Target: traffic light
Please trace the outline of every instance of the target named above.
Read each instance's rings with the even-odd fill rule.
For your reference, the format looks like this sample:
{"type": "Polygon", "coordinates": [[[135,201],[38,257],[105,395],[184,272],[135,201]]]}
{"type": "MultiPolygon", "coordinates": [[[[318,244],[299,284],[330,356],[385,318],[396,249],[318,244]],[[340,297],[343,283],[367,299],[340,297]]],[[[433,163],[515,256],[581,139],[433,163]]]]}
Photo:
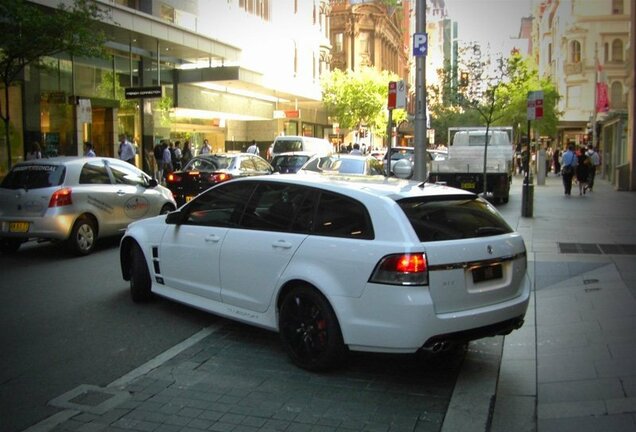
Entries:
{"type": "Polygon", "coordinates": [[[467,87],[469,83],[469,76],[468,72],[461,72],[460,77],[460,87],[467,87]]]}

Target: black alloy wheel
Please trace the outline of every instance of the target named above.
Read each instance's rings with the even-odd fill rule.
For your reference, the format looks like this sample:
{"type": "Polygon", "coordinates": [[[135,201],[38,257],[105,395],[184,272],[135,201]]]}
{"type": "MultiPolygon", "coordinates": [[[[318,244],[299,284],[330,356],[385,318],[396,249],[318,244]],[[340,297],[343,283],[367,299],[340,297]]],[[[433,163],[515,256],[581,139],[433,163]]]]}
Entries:
{"type": "Polygon", "coordinates": [[[282,343],[293,362],[299,367],[312,371],[317,371],[329,369],[338,366],[343,359],[346,352],[337,318],[332,308],[324,296],[314,289],[307,286],[297,286],[287,293],[282,302],[279,315],[279,330],[282,343]]]}
{"type": "Polygon", "coordinates": [[[138,244],[134,243],[130,249],[130,261],[131,265],[130,274],[130,291],[132,300],[137,303],[149,301],[152,296],[150,275],[143,252],[138,244]]]}

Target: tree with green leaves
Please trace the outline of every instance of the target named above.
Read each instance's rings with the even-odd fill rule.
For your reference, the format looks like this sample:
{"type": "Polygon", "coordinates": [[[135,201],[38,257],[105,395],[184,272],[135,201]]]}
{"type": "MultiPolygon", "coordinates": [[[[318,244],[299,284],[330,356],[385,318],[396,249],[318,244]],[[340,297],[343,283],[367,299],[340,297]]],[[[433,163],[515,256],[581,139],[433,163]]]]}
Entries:
{"type": "Polygon", "coordinates": [[[525,125],[527,121],[527,100],[529,91],[543,90],[543,117],[533,122],[533,126],[539,135],[555,136],[557,129],[557,124],[562,113],[558,111],[557,106],[560,96],[554,83],[548,78],[540,78],[536,67],[529,58],[523,58],[520,54],[515,54],[508,59],[509,80],[500,87],[499,93],[511,101],[508,108],[503,111],[498,123],[506,125],[512,125],[519,137],[522,131],[518,130],[520,125],[525,125]]]}
{"type": "Polygon", "coordinates": [[[74,56],[99,57],[105,55],[104,44],[106,40],[105,34],[96,28],[94,20],[106,20],[109,15],[94,2],[87,0],[74,0],[73,5],[68,7],[61,4],[55,9],[48,9],[24,0],[0,0],[0,19],[5,37],[0,38],[0,79],[4,87],[4,105],[0,106],[0,116],[3,120],[8,159],[8,169],[12,164],[10,137],[9,90],[11,86],[19,82],[27,65],[46,67],[42,62],[44,58],[64,53],[74,56]]]}
{"type": "MultiPolygon", "coordinates": [[[[367,127],[373,134],[385,137],[387,133],[388,119],[387,103],[388,99],[388,88],[389,82],[399,80],[396,76],[386,71],[380,72],[372,68],[364,68],[358,71],[333,69],[322,81],[323,101],[329,115],[339,123],[340,127],[352,130],[367,127]]],[[[405,110],[401,109],[394,109],[392,115],[394,124],[398,124],[407,118],[405,110]]]]}

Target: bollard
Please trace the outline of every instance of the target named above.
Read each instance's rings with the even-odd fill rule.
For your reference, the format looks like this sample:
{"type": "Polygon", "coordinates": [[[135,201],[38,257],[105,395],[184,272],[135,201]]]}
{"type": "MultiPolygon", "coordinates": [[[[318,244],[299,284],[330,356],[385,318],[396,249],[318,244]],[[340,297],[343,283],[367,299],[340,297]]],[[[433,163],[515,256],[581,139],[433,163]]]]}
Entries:
{"type": "Polygon", "coordinates": [[[534,186],[531,179],[526,175],[522,187],[522,208],[521,217],[533,217],[533,204],[534,186]]]}

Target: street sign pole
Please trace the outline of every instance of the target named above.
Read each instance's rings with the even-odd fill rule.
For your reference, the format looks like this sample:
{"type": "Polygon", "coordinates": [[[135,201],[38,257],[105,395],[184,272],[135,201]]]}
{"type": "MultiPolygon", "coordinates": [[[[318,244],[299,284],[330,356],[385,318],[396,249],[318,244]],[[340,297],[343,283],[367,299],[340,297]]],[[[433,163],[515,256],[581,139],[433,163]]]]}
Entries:
{"type": "Polygon", "coordinates": [[[427,110],[426,93],[426,59],[425,55],[426,51],[426,0],[417,0],[416,7],[416,26],[414,38],[414,53],[416,57],[416,77],[414,135],[414,172],[413,179],[420,181],[425,181],[427,177],[426,154],[426,143],[427,137],[426,114],[427,110]],[[416,41],[421,43],[416,45],[416,41]],[[421,50],[417,50],[421,45],[421,50]]]}

